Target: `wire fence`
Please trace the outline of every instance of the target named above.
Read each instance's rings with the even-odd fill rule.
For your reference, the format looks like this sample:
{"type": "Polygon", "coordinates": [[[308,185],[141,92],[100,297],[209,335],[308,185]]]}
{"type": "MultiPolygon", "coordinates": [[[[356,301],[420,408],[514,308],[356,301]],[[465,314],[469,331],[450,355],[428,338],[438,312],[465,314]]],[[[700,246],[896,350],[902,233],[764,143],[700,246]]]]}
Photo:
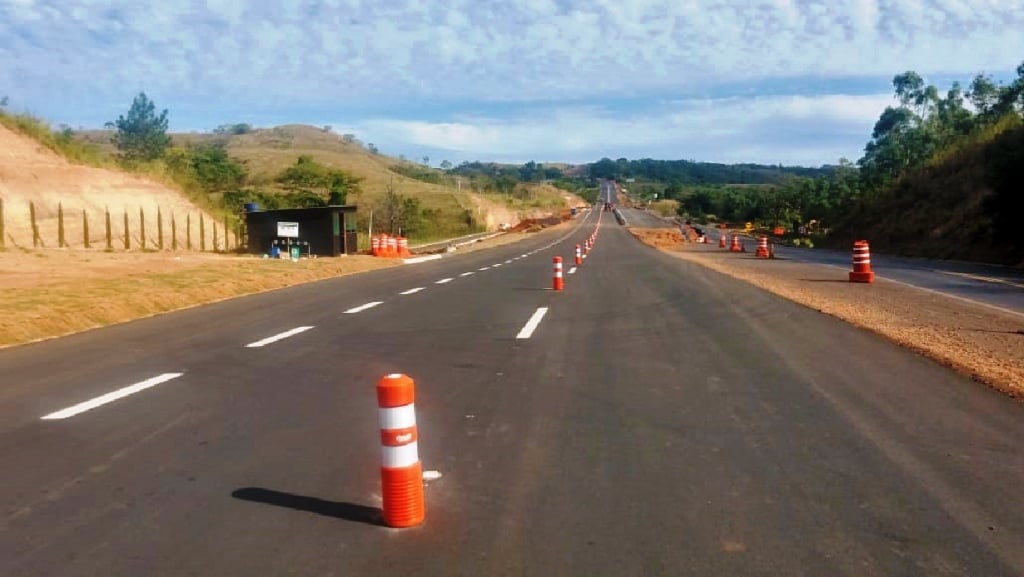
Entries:
{"type": "Polygon", "coordinates": [[[0,197],[0,249],[15,248],[76,248],[109,250],[226,252],[243,248],[240,239],[244,239],[243,224],[240,219],[226,215],[221,220],[202,212],[187,212],[164,209],[159,206],[129,208],[113,211],[106,207],[100,210],[93,207],[67,206],[60,202],[55,205],[41,202],[10,204],[0,197]]]}

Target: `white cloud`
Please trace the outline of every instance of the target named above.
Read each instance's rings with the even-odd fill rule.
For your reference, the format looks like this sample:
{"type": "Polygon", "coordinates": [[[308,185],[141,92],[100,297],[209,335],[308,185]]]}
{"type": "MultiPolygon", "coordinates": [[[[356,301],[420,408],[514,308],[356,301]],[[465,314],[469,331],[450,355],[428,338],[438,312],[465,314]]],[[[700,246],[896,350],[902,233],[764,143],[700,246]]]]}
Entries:
{"type": "Polygon", "coordinates": [[[820,97],[787,96],[666,102],[651,110],[626,115],[595,107],[532,110],[529,115],[510,118],[466,118],[456,122],[431,122],[385,119],[369,120],[348,128],[364,140],[374,142],[387,152],[417,155],[427,149],[438,160],[445,154],[461,160],[554,161],[589,161],[605,156],[632,156],[626,152],[648,150],[647,156],[662,158],[689,158],[725,162],[754,162],[820,165],[837,161],[842,156],[856,160],[880,112],[893,101],[889,95],[850,96],[832,95],[820,97]],[[820,138],[809,138],[808,131],[818,132],[820,138]]]}
{"type": "MultiPolygon", "coordinates": [[[[831,92],[829,81],[857,77],[886,78],[908,69],[925,75],[957,75],[965,81],[978,72],[1011,71],[1024,56],[1024,2],[1017,0],[543,0],[508,2],[501,0],[322,0],[213,0],[204,3],[133,0],[0,0],[0,88],[16,102],[61,122],[115,118],[138,90],[144,89],[162,106],[175,110],[227,109],[239,121],[255,111],[284,119],[331,112],[355,124],[359,110],[373,110],[378,117],[408,116],[406,109],[430,108],[433,116],[401,129],[415,143],[433,136],[461,151],[468,141],[486,145],[495,138],[488,126],[507,133],[506,121],[474,121],[459,117],[459,109],[543,107],[564,133],[529,124],[516,135],[515,154],[529,142],[548,150],[557,141],[568,151],[579,150],[587,135],[613,134],[639,147],[645,142],[677,142],[660,123],[639,113],[617,115],[611,105],[589,120],[601,123],[593,129],[574,121],[569,107],[578,102],[685,99],[690,103],[664,112],[687,129],[699,126],[713,134],[736,134],[751,127],[765,99],[730,103],[731,117],[710,106],[699,116],[689,113],[699,96],[720,96],[723,85],[735,93],[757,94],[764,86],[795,78],[821,79],[817,92],[831,92]],[[644,133],[643,142],[631,142],[633,128],[644,133]],[[551,103],[564,103],[560,113],[551,103]]],[[[809,97],[791,99],[773,114],[809,119],[824,105],[836,122],[861,122],[856,103],[809,97]]],[[[513,146],[503,137],[492,145],[496,151],[513,146]]]]}
{"type": "MultiPolygon", "coordinates": [[[[128,0],[85,1],[5,0],[0,5],[0,36],[14,39],[14,54],[28,69],[49,75],[86,90],[105,90],[111,80],[134,78],[167,90],[189,85],[192,78],[203,77],[206,83],[194,92],[235,92],[256,80],[262,94],[309,100],[361,100],[400,90],[426,97],[537,100],[619,92],[624,85],[635,91],[688,90],[692,85],[793,75],[889,75],[902,70],[972,73],[991,68],[1011,69],[1024,52],[1024,2],[943,0],[829,2],[809,0],[679,2],[675,0],[557,2],[547,0],[519,3],[461,0],[441,4],[411,0],[301,3],[288,0],[253,2],[222,0],[206,4],[128,0]],[[40,40],[40,48],[18,40],[16,29],[25,29],[40,40]]],[[[0,76],[10,84],[9,69],[0,76]]]]}

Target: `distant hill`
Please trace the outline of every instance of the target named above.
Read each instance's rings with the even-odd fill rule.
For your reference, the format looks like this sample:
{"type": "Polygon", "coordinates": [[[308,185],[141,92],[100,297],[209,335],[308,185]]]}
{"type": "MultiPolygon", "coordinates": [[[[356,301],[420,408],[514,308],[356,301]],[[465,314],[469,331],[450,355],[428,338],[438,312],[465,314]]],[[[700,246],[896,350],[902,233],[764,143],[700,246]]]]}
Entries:
{"type": "Polygon", "coordinates": [[[811,168],[794,166],[790,167],[765,165],[745,163],[741,164],[726,164],[694,161],[690,160],[656,160],[647,158],[638,160],[619,159],[615,161],[605,158],[587,166],[589,175],[595,178],[609,178],[619,180],[634,178],[642,180],[666,183],[674,182],[681,185],[771,184],[779,184],[794,176],[813,178],[830,175],[833,171],[832,167],[811,168]]]}
{"type": "MultiPolygon", "coordinates": [[[[368,221],[369,210],[382,198],[389,187],[402,196],[416,198],[427,211],[439,220],[457,220],[468,211],[479,225],[493,230],[503,223],[516,223],[520,219],[556,213],[562,208],[579,204],[579,198],[552,187],[538,184],[525,184],[520,186],[528,200],[507,199],[501,195],[473,194],[468,186],[458,187],[453,177],[446,176],[443,171],[409,161],[380,154],[350,135],[340,135],[328,129],[304,125],[284,125],[279,127],[250,129],[217,133],[171,133],[173,145],[219,144],[224,146],[230,156],[244,162],[249,172],[249,185],[274,188],[273,179],[284,169],[295,164],[299,155],[309,155],[321,164],[348,172],[361,179],[359,193],[350,195],[347,202],[361,207],[359,219],[364,223],[368,221]]],[[[112,132],[107,130],[77,132],[76,137],[106,150],[113,155],[116,151],[111,143],[112,132]]]]}

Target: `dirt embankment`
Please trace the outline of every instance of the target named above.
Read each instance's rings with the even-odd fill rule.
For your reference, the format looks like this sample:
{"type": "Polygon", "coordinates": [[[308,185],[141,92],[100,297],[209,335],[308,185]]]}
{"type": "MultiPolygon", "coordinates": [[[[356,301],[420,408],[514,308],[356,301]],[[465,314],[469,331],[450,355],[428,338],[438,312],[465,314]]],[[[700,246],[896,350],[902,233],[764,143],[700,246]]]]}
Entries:
{"type": "MultiPolygon", "coordinates": [[[[145,219],[147,247],[156,249],[158,228],[157,213],[159,208],[165,244],[170,247],[171,219],[173,214],[178,239],[184,245],[188,234],[185,229],[186,215],[190,215],[193,242],[199,246],[198,221],[200,216],[207,220],[207,227],[213,227],[210,217],[177,191],[161,184],[121,172],[73,164],[33,140],[0,125],[0,198],[3,202],[4,247],[33,247],[33,234],[30,207],[34,205],[39,247],[59,247],[58,214],[62,208],[64,219],[64,235],[66,246],[83,246],[85,242],[85,221],[88,221],[89,239],[92,246],[105,247],[105,209],[111,212],[111,232],[114,247],[123,247],[124,218],[127,213],[132,246],[139,248],[142,238],[141,208],[145,219]]],[[[212,230],[207,230],[207,247],[212,241],[212,230]]]]}
{"type": "Polygon", "coordinates": [[[1014,315],[881,279],[870,285],[849,283],[845,273],[832,268],[780,259],[758,259],[751,252],[739,254],[720,249],[714,244],[678,243],[664,242],[662,229],[630,229],[631,233],[642,241],[678,258],[694,262],[824,313],[877,333],[1014,397],[1024,398],[1024,320],[1014,315]]]}

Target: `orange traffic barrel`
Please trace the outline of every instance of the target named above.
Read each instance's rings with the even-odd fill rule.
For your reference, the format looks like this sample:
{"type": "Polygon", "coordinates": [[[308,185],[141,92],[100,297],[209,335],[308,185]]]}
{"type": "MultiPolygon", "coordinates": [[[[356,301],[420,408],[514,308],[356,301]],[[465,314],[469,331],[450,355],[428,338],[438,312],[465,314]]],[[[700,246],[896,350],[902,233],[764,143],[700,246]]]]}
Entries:
{"type": "Polygon", "coordinates": [[[382,507],[384,523],[391,527],[410,527],[422,523],[425,517],[425,505],[422,475],[422,466],[418,456],[418,438],[415,414],[415,385],[413,379],[403,374],[388,374],[377,382],[377,390],[382,462],[381,470],[382,488],[382,507]]]}
{"type": "Polygon", "coordinates": [[[754,255],[759,258],[768,258],[769,254],[768,243],[768,237],[765,235],[761,235],[758,240],[758,246],[754,255]]]}
{"type": "Polygon", "coordinates": [[[575,264],[577,267],[582,265],[582,254],[581,245],[577,244],[575,246],[575,264]]]}
{"type": "Polygon", "coordinates": [[[852,261],[853,270],[849,274],[849,282],[870,283],[874,283],[874,274],[871,268],[870,252],[868,242],[864,240],[858,240],[853,244],[852,261]]]}

